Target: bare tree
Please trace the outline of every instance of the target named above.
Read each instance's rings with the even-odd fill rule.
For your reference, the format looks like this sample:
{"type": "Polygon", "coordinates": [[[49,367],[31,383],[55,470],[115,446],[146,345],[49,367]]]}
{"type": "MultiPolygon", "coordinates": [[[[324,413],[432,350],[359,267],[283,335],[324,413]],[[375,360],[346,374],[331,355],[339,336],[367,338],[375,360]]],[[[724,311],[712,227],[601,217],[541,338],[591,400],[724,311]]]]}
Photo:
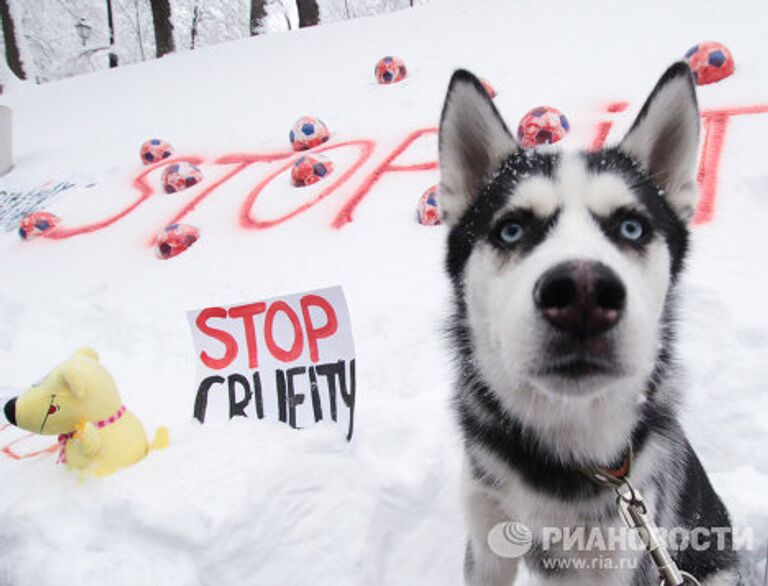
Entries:
{"type": "Polygon", "coordinates": [[[200,19],[199,2],[196,0],[193,11],[193,18],[191,28],[191,40],[190,47],[193,51],[196,47],[198,34],[198,26],[200,19]]]}
{"type": "Polygon", "coordinates": [[[171,20],[171,10],[169,0],[150,0],[152,10],[154,25],[156,45],[156,53],[158,58],[175,51],[175,44],[173,34],[173,26],[171,20]]]}
{"type": "Polygon", "coordinates": [[[263,20],[266,16],[266,4],[265,0],[251,0],[250,25],[250,35],[253,36],[261,34],[263,20]]]}
{"type": "Polygon", "coordinates": [[[146,61],[146,56],[144,48],[144,42],[145,30],[142,22],[140,6],[141,0],[126,0],[124,1],[118,1],[118,5],[124,15],[124,20],[128,25],[136,37],[139,53],[142,61],[146,61]],[[129,8],[125,5],[128,4],[134,13],[129,12],[129,8]]]}
{"type": "Polygon", "coordinates": [[[319,9],[316,0],[296,0],[299,16],[299,28],[318,25],[319,21],[319,9]]]}
{"type": "Polygon", "coordinates": [[[0,18],[2,18],[2,25],[6,57],[7,62],[12,72],[21,79],[26,79],[26,74],[24,66],[20,56],[18,40],[16,36],[15,27],[9,4],[9,0],[0,0],[0,18]]]}

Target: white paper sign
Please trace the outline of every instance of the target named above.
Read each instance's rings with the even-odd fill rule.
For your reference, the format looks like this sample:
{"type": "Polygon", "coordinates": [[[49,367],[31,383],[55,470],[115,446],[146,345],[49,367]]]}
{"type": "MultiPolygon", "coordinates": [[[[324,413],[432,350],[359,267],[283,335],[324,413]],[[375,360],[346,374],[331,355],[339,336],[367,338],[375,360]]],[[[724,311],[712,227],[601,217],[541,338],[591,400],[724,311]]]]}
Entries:
{"type": "Polygon", "coordinates": [[[196,352],[197,380],[194,415],[201,423],[226,417],[249,417],[285,422],[295,428],[304,428],[318,421],[335,421],[343,430],[349,441],[353,434],[356,383],[354,346],[348,310],[341,286],[283,296],[262,301],[232,306],[216,306],[187,312],[196,352]]]}

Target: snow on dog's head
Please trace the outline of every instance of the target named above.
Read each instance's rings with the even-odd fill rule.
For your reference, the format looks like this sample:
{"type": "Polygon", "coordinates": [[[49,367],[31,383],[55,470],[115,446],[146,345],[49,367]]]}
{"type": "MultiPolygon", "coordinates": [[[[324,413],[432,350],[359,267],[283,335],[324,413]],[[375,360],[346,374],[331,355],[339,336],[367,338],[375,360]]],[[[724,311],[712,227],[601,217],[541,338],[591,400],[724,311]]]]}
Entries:
{"type": "Polygon", "coordinates": [[[456,290],[458,339],[463,355],[470,354],[477,372],[503,401],[514,401],[526,393],[541,396],[591,396],[615,391],[638,394],[651,384],[653,371],[668,360],[666,325],[669,319],[669,298],[687,249],[687,226],[698,197],[693,176],[698,144],[699,118],[693,82],[687,65],[678,62],[663,75],[620,146],[592,153],[563,153],[557,150],[521,150],[480,83],[471,73],[457,70],[450,83],[440,125],[440,205],[450,229],[447,268],[456,290]]]}

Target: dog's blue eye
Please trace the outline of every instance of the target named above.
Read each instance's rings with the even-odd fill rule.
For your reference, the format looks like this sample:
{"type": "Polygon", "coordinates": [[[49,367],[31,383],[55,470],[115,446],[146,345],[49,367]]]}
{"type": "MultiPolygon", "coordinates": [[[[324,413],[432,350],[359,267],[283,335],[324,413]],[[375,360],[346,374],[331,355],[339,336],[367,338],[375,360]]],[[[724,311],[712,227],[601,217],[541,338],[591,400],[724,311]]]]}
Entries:
{"type": "Polygon", "coordinates": [[[509,221],[502,225],[498,232],[498,236],[502,243],[509,245],[517,244],[523,237],[525,232],[523,227],[519,222],[509,221]]]}
{"type": "Polygon", "coordinates": [[[620,234],[624,239],[632,241],[638,241],[643,237],[645,230],[641,221],[634,219],[626,219],[620,225],[620,234]]]}

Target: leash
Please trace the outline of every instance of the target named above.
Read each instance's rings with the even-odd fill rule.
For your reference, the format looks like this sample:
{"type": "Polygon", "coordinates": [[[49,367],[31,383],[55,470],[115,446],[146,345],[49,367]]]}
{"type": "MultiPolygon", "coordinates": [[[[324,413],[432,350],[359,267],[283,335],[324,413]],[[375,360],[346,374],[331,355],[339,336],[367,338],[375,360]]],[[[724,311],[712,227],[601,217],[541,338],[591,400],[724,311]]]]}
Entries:
{"type": "Polygon", "coordinates": [[[694,577],[688,573],[680,570],[672,558],[658,528],[650,515],[645,501],[639,491],[633,487],[629,480],[633,459],[633,451],[630,445],[624,460],[619,468],[613,470],[596,467],[590,467],[583,470],[584,474],[594,482],[604,487],[613,489],[617,496],[617,503],[621,517],[629,529],[637,530],[644,545],[661,577],[661,586],[701,586],[700,582],[694,577]]]}
{"type": "MultiPolygon", "coordinates": [[[[57,460],[57,464],[66,464],[67,460],[66,453],[66,444],[77,435],[78,430],[75,431],[58,435],[59,452],[57,460]]],[[[124,415],[127,409],[125,405],[122,405],[117,412],[108,418],[92,423],[92,425],[98,429],[101,429],[109,425],[114,423],[124,415]]]]}

